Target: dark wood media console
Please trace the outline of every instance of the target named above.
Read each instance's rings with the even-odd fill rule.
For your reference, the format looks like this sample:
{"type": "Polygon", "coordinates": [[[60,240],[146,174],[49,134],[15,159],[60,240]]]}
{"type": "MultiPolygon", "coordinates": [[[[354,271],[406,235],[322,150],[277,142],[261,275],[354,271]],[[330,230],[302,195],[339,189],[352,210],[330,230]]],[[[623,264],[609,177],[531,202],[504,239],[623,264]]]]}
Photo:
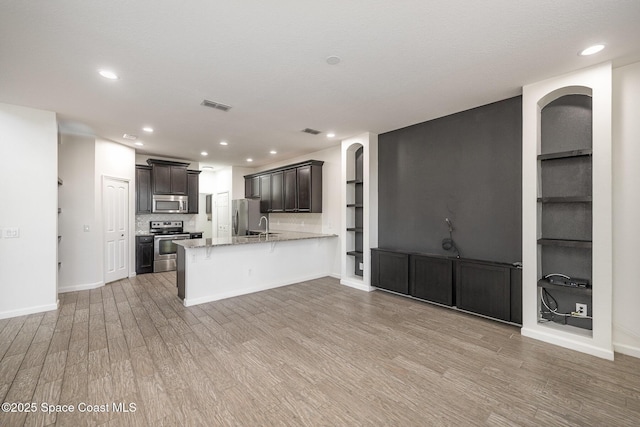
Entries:
{"type": "Polygon", "coordinates": [[[418,299],[485,316],[498,320],[518,325],[522,325],[522,270],[510,264],[470,259],[461,259],[443,256],[377,248],[372,250],[372,285],[378,288],[410,296],[418,299]]]}

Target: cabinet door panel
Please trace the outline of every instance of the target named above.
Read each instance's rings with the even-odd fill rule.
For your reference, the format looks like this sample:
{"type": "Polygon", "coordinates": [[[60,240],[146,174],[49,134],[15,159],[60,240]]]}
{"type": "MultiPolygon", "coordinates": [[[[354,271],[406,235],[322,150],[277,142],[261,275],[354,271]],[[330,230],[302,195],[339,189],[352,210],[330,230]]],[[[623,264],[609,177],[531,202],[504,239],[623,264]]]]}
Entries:
{"type": "Polygon", "coordinates": [[[258,177],[253,177],[251,180],[251,197],[254,198],[259,198],[261,197],[260,188],[260,178],[258,177]]]}
{"type": "Polygon", "coordinates": [[[305,166],[297,168],[298,196],[298,207],[299,211],[304,212],[309,212],[311,209],[311,198],[312,194],[311,181],[311,166],[305,166]]]}
{"type": "Polygon", "coordinates": [[[411,295],[423,299],[451,306],[453,305],[453,300],[452,261],[447,259],[415,255],[411,257],[411,295]]]}
{"type": "Polygon", "coordinates": [[[284,212],[284,200],[283,183],[284,185],[283,176],[283,171],[271,173],[271,212],[284,212]]]}
{"type": "Polygon", "coordinates": [[[171,166],[167,165],[158,165],[154,165],[152,170],[153,184],[153,194],[171,194],[171,166]]]}
{"type": "Polygon", "coordinates": [[[260,211],[264,213],[271,212],[271,175],[261,175],[260,178],[260,195],[261,193],[260,202],[260,211]]]}
{"type": "Polygon", "coordinates": [[[143,167],[136,167],[136,214],[150,214],[152,210],[151,200],[152,190],[151,168],[143,167]]]}
{"type": "Polygon", "coordinates": [[[297,170],[295,169],[284,170],[284,208],[285,212],[294,212],[298,211],[298,197],[297,174],[297,170]]]}
{"type": "Polygon", "coordinates": [[[188,206],[188,213],[198,213],[199,209],[199,173],[188,173],[187,178],[187,184],[188,206]]]}
{"type": "Polygon", "coordinates": [[[186,195],[188,186],[187,181],[187,171],[186,167],[176,166],[171,166],[171,194],[182,194],[186,195]]]}
{"type": "Polygon", "coordinates": [[[374,280],[374,286],[400,293],[408,294],[409,290],[409,258],[408,254],[383,251],[372,251],[373,255],[372,260],[375,264],[371,269],[377,276],[374,280]]]}
{"type": "Polygon", "coordinates": [[[462,309],[507,321],[511,320],[510,272],[509,268],[462,261],[458,261],[456,280],[457,287],[456,291],[457,307],[462,309]]]}

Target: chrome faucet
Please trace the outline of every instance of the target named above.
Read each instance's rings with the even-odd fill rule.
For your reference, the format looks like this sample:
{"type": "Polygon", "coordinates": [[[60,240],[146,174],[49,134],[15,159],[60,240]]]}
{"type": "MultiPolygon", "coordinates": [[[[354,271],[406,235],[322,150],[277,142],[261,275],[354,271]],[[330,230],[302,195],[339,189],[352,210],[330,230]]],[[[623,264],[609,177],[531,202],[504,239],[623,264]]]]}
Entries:
{"type": "Polygon", "coordinates": [[[262,223],[263,218],[265,221],[265,234],[268,238],[269,232],[268,220],[266,216],[262,216],[260,219],[259,224],[260,227],[262,223]]]}

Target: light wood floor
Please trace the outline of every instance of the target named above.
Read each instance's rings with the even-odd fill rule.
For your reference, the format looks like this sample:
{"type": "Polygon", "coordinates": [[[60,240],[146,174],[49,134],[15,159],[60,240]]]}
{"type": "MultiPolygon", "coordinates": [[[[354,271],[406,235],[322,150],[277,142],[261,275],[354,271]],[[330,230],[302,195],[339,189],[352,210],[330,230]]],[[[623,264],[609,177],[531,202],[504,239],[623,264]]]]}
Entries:
{"type": "Polygon", "coordinates": [[[640,426],[640,359],[617,355],[614,363],[521,337],[517,328],[378,291],[367,293],[340,286],[336,280],[327,278],[188,308],[177,299],[173,273],[158,273],[122,280],[96,290],[62,294],[59,311],[0,320],[0,400],[4,402],[30,402],[54,404],[89,404],[136,403],[135,413],[42,413],[0,413],[0,426],[70,426],[95,425],[121,426],[228,425],[257,426],[285,425],[340,426],[518,425],[531,426],[640,426]]]}

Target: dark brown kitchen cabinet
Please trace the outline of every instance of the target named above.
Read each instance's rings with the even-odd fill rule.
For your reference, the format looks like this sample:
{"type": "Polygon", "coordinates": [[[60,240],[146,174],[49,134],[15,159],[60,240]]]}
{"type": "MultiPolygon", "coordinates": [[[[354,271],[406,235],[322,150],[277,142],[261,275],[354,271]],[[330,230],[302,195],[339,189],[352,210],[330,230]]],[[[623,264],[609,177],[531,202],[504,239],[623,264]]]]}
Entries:
{"type": "Polygon", "coordinates": [[[288,169],[283,172],[284,176],[284,212],[298,212],[298,186],[297,169],[288,169]]]}
{"type": "Polygon", "coordinates": [[[450,306],[454,305],[453,294],[453,264],[451,259],[417,255],[410,255],[411,278],[410,285],[410,294],[414,297],[431,301],[450,306]]]}
{"type": "Polygon", "coordinates": [[[154,251],[154,237],[150,235],[148,236],[136,236],[136,274],[153,273],[154,251]]]}
{"type": "Polygon", "coordinates": [[[409,255],[405,253],[373,249],[372,252],[372,285],[376,287],[381,288],[404,294],[409,294],[409,255]]]}
{"type": "Polygon", "coordinates": [[[245,178],[245,198],[260,198],[260,178],[257,176],[250,176],[245,178]]]}
{"type": "Polygon", "coordinates": [[[187,184],[188,206],[188,213],[193,213],[197,214],[199,210],[199,175],[202,171],[187,170],[187,184]]]}
{"type": "Polygon", "coordinates": [[[298,189],[298,212],[322,213],[322,201],[323,197],[322,190],[322,164],[312,163],[308,165],[297,167],[298,189]]]}
{"type": "Polygon", "coordinates": [[[289,165],[255,174],[245,176],[245,198],[261,198],[261,212],[299,212],[322,213],[322,168],[324,161],[311,160],[303,162],[289,165]]]}
{"type": "Polygon", "coordinates": [[[284,178],[283,171],[279,171],[271,174],[271,208],[270,212],[284,212],[284,190],[283,192],[284,178]]]}
{"type": "Polygon", "coordinates": [[[136,214],[150,214],[152,211],[152,167],[146,166],[136,165],[136,173],[135,177],[136,181],[135,185],[136,193],[135,197],[136,199],[136,214]]]}
{"type": "Polygon", "coordinates": [[[188,163],[183,163],[159,160],[155,159],[150,159],[146,161],[152,166],[152,172],[153,194],[187,195],[188,188],[187,179],[187,169],[188,163]]]}
{"type": "Polygon", "coordinates": [[[260,176],[260,210],[262,213],[266,213],[271,212],[271,175],[269,174],[260,176]]]}

